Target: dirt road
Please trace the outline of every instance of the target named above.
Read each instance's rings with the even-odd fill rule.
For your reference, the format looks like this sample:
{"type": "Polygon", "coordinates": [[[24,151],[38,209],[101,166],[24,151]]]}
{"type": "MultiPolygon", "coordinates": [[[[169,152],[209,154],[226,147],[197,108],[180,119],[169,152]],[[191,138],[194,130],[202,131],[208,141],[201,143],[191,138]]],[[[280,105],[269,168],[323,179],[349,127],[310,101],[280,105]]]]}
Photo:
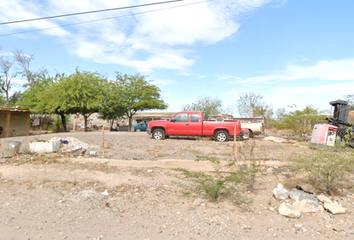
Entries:
{"type": "MultiPolygon", "coordinates": [[[[254,191],[241,190],[242,197],[253,202],[247,205],[238,205],[224,198],[217,202],[212,202],[201,194],[185,195],[185,190],[178,185],[173,168],[180,167],[206,172],[213,170],[211,166],[201,162],[197,163],[188,159],[150,159],[146,158],[138,160],[87,158],[76,157],[68,158],[59,154],[43,154],[34,156],[17,157],[10,159],[1,159],[0,170],[0,227],[1,239],[146,239],[306,239],[354,239],[354,217],[353,213],[354,195],[349,192],[343,192],[342,196],[331,198],[337,200],[347,209],[347,213],[342,215],[333,215],[325,211],[316,213],[303,213],[300,219],[285,218],[276,211],[281,203],[272,196],[272,191],[280,181],[288,188],[292,184],[285,181],[289,176],[293,178],[297,174],[286,172],[281,166],[284,162],[271,160],[263,163],[267,171],[263,178],[257,179],[254,191]]],[[[185,140],[172,141],[174,150],[186,148],[185,140]]],[[[160,145],[154,145],[154,149],[162,152],[171,150],[171,143],[162,141],[168,147],[159,149],[160,145]]],[[[190,145],[197,141],[188,141],[190,145]]],[[[148,145],[144,151],[150,150],[148,145]]]]}

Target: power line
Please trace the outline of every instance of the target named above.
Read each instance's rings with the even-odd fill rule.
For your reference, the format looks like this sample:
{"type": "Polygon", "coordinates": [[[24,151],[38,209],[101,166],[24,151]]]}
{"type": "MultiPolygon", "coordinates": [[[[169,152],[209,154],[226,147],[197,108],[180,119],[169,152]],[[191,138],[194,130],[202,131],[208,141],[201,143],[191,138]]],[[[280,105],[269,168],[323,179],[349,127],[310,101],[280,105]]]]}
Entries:
{"type": "Polygon", "coordinates": [[[174,0],[170,1],[161,2],[145,4],[131,6],[115,8],[113,8],[98,10],[82,12],[65,14],[53,16],[37,18],[21,20],[0,23],[0,25],[5,25],[18,23],[34,21],[50,19],[64,17],[71,16],[88,14],[101,12],[110,11],[127,9],[132,8],[142,7],[156,5],[170,3],[182,1],[185,1],[183,0],[174,0]]]}
{"type": "Polygon", "coordinates": [[[129,14],[113,17],[98,19],[87,21],[74,23],[62,25],[51,27],[38,29],[25,31],[18,32],[0,35],[0,37],[2,37],[20,34],[32,32],[35,32],[48,30],[56,28],[68,27],[92,22],[96,22],[106,20],[115,19],[125,17],[132,16],[149,13],[154,12],[171,9],[193,5],[199,4],[211,1],[214,1],[212,0],[203,0],[205,1],[196,2],[182,5],[171,7],[158,9],[147,11],[142,12],[138,13],[129,14]]]}

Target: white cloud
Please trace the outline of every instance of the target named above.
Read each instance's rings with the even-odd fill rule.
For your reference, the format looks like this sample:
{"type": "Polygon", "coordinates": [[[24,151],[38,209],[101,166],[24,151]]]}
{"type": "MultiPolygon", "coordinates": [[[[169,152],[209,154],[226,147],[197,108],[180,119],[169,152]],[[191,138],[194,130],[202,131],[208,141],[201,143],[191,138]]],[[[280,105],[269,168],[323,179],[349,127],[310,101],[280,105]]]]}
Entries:
{"type": "Polygon", "coordinates": [[[274,108],[280,108],[296,104],[298,109],[302,109],[308,105],[312,105],[320,108],[324,110],[330,110],[329,102],[338,99],[342,99],[344,95],[353,93],[354,85],[354,59],[345,59],[343,60],[320,61],[313,65],[303,67],[292,65],[281,71],[277,71],[276,73],[262,76],[251,77],[244,79],[235,76],[225,75],[218,75],[218,79],[228,83],[237,84],[235,89],[230,91],[227,95],[234,99],[238,99],[239,95],[248,92],[253,92],[262,94],[267,103],[271,103],[274,108]],[[281,87],[278,83],[291,81],[298,82],[290,87],[281,87]],[[316,84],[314,87],[309,80],[321,80],[321,85],[316,84]]]}
{"type": "MultiPolygon", "coordinates": [[[[140,71],[147,72],[157,68],[172,69],[187,73],[189,69],[199,57],[190,51],[190,47],[197,44],[214,44],[234,34],[240,27],[236,18],[241,14],[247,14],[272,1],[278,2],[280,0],[218,0],[180,7],[179,6],[202,1],[194,0],[133,9],[75,16],[8,26],[11,31],[39,29],[92,20],[126,15],[131,13],[136,14],[130,17],[125,17],[73,26],[67,29],[59,28],[41,32],[41,34],[59,37],[71,53],[83,58],[102,63],[114,63],[135,68],[140,71]],[[162,8],[170,8],[164,10],[141,14],[141,12],[154,10],[162,8]]],[[[21,0],[2,0],[0,12],[0,21],[18,20],[18,15],[22,18],[30,18],[69,13],[151,3],[151,1],[141,0],[122,0],[118,2],[111,0],[92,1],[88,0],[64,1],[51,0],[45,2],[38,0],[31,1],[21,0]]]]}
{"type": "MultiPolygon", "coordinates": [[[[13,0],[1,0],[0,17],[0,22],[8,22],[20,20],[40,18],[40,17],[47,16],[47,11],[40,11],[42,10],[35,1],[13,0]]],[[[40,29],[53,28],[52,29],[42,32],[47,35],[61,37],[67,36],[68,32],[60,27],[56,24],[48,20],[42,20],[40,21],[35,21],[19,23],[15,23],[7,25],[2,25],[3,29],[2,34],[9,34],[19,32],[25,32],[31,30],[40,29]]],[[[21,35],[19,36],[23,37],[26,35],[21,35]]]]}
{"type": "Polygon", "coordinates": [[[268,102],[272,103],[274,108],[280,108],[296,104],[298,109],[302,109],[309,105],[320,108],[322,110],[330,110],[331,107],[328,102],[339,99],[343,99],[343,95],[349,94],[353,93],[352,89],[354,89],[354,82],[344,82],[346,83],[327,84],[325,85],[309,87],[310,86],[276,88],[272,90],[265,92],[264,97],[268,102]]]}
{"type": "Polygon", "coordinates": [[[280,82],[301,80],[308,79],[331,80],[341,81],[345,80],[350,81],[354,81],[354,59],[345,59],[343,60],[321,61],[316,64],[312,66],[305,67],[295,66],[296,65],[288,66],[285,70],[279,71],[274,74],[265,75],[263,76],[251,77],[244,79],[239,78],[234,76],[221,75],[217,76],[222,80],[226,80],[230,83],[247,84],[259,84],[280,82]]]}
{"type": "Polygon", "coordinates": [[[172,85],[177,84],[177,82],[172,80],[166,80],[158,79],[154,79],[152,82],[153,84],[158,86],[165,85],[172,85]]]}
{"type": "Polygon", "coordinates": [[[226,74],[222,74],[220,75],[214,75],[220,80],[222,80],[226,82],[227,83],[239,83],[237,82],[242,80],[243,79],[239,77],[226,74]]]}

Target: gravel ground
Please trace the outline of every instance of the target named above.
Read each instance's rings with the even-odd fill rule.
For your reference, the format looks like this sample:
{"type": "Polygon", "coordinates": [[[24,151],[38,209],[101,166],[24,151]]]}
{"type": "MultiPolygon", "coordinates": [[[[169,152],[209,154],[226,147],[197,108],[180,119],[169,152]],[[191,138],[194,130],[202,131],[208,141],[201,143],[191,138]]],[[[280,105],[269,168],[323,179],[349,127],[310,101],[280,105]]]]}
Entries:
{"type": "MultiPolygon", "coordinates": [[[[150,160],[173,159],[182,159],[195,160],[198,155],[203,155],[214,156],[222,160],[227,160],[234,159],[234,141],[222,143],[211,140],[211,138],[189,138],[175,137],[161,141],[157,141],[153,139],[145,132],[113,132],[105,131],[104,134],[101,132],[75,132],[52,134],[33,135],[18,137],[14,137],[1,140],[0,144],[10,140],[21,142],[20,153],[29,153],[29,142],[34,141],[41,141],[53,139],[61,140],[68,140],[68,145],[63,144],[61,150],[66,150],[69,148],[81,147],[79,150],[64,154],[68,157],[77,157],[84,150],[87,157],[90,151],[96,151],[99,157],[103,157],[109,159],[132,160],[150,160]],[[104,153],[102,147],[104,142],[104,153]]],[[[285,140],[284,144],[276,141],[266,141],[267,138],[257,136],[254,140],[237,141],[237,154],[249,154],[247,149],[254,147],[254,153],[258,158],[266,160],[282,160],[286,159],[295,151],[306,151],[306,148],[298,148],[304,144],[285,140]]]]}
{"type": "MultiPolygon", "coordinates": [[[[284,161],[269,160],[262,163],[268,171],[264,177],[257,180],[254,191],[241,190],[241,196],[253,202],[247,205],[236,204],[226,198],[216,202],[212,202],[201,194],[184,195],[184,189],[173,183],[176,179],[173,169],[181,166],[198,171],[209,172],[212,168],[208,164],[192,162],[193,156],[188,153],[186,158],[181,157],[184,150],[196,153],[203,143],[209,151],[218,154],[212,147],[222,149],[234,148],[232,143],[217,143],[206,140],[171,139],[164,141],[153,141],[144,133],[133,133],[119,134],[107,133],[105,140],[119,143],[117,149],[122,145],[127,149],[131,144],[131,149],[116,153],[116,158],[68,156],[61,154],[27,154],[22,145],[20,156],[2,160],[0,166],[0,225],[1,239],[160,239],[354,239],[354,217],[353,212],[354,196],[352,192],[343,191],[341,196],[330,196],[332,200],[338,200],[348,212],[341,215],[333,215],[325,211],[316,213],[303,213],[300,219],[287,218],[279,214],[277,210],[281,202],[273,198],[272,191],[280,181],[290,190],[293,185],[286,181],[289,174],[296,178],[296,173],[286,172],[282,167],[284,161]],[[167,153],[164,160],[160,156],[154,157],[155,152],[167,153]],[[143,150],[147,153],[140,155],[133,154],[143,150]],[[121,158],[118,161],[118,156],[126,156],[130,159],[121,158]],[[123,155],[130,151],[133,155],[123,155]]],[[[286,144],[268,143],[264,146],[258,146],[262,154],[270,145],[269,152],[286,148],[286,144]]],[[[87,141],[89,134],[74,134],[76,139],[90,145],[99,145],[100,141],[95,139],[87,141]]],[[[52,135],[43,135],[39,139],[52,139],[52,135]]],[[[291,145],[295,149],[302,150],[299,145],[291,145]]],[[[29,136],[21,142],[31,141],[29,136]]],[[[106,155],[112,146],[107,146],[106,155]]],[[[53,137],[74,137],[66,135],[53,137]]],[[[91,135],[98,137],[97,133],[91,135]]],[[[219,156],[230,156],[225,154],[219,156]]]]}

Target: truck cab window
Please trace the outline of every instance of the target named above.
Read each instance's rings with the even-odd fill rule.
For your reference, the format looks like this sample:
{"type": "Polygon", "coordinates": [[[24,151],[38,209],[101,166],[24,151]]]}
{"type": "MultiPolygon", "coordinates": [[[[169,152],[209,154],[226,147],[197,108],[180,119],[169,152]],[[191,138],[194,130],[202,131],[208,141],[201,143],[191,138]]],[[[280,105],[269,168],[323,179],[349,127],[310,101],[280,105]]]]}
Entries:
{"type": "Polygon", "coordinates": [[[174,121],[177,122],[188,122],[188,113],[181,113],[179,114],[174,117],[174,121]]]}
{"type": "Polygon", "coordinates": [[[195,113],[192,113],[191,116],[191,122],[198,122],[199,120],[199,115],[195,113]]]}

